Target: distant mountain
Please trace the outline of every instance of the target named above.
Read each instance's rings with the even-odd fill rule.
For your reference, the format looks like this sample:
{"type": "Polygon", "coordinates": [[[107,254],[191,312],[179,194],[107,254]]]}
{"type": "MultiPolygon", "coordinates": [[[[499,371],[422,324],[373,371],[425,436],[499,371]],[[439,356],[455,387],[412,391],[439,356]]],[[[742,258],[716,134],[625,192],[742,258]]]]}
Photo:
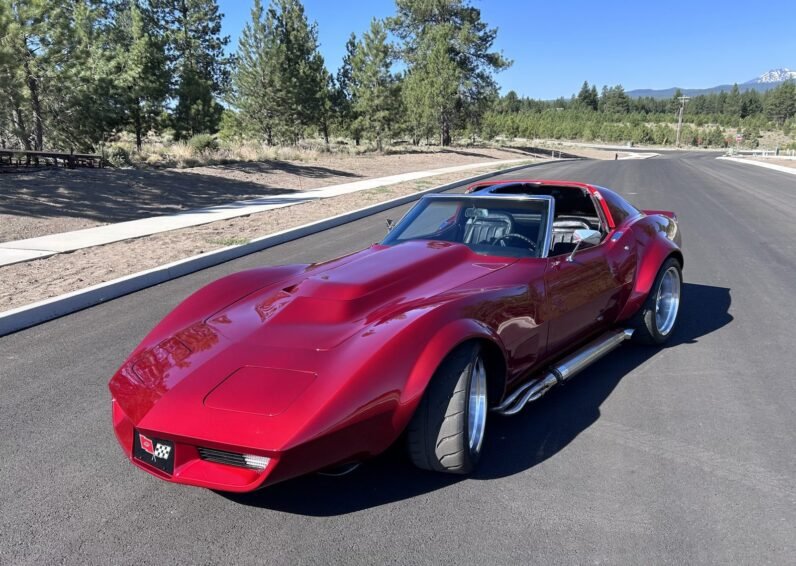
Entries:
{"type": "MultiPolygon", "coordinates": [[[[774,69],[762,74],[754,79],[738,84],[740,91],[755,90],[762,92],[775,88],[783,82],[790,79],[796,80],[796,72],[786,68],[774,69]]],[[[676,92],[678,87],[674,87],[666,89],[639,89],[627,91],[628,96],[636,98],[644,97],[663,98],[671,98],[676,92]]],[[[732,88],[733,84],[726,84],[707,88],[698,89],[680,88],[681,92],[687,96],[695,96],[716,93],[723,91],[729,92],[732,88]]]]}
{"type": "Polygon", "coordinates": [[[748,85],[755,84],[780,83],[792,79],[796,79],[796,71],[793,71],[787,68],[772,69],[756,78],[743,83],[748,85]]]}

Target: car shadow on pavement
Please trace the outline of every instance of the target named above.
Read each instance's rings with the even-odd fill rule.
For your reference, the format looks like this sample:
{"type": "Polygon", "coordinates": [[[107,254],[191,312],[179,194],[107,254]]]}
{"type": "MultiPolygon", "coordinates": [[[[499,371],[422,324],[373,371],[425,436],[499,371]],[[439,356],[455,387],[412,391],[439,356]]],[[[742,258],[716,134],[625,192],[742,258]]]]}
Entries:
{"type": "MultiPolygon", "coordinates": [[[[565,386],[553,391],[514,417],[492,417],[488,424],[484,452],[478,469],[469,480],[489,480],[509,476],[529,469],[555,455],[600,418],[600,407],[624,377],[659,352],[659,348],[627,345],[589,367],[565,386]]],[[[405,456],[403,442],[399,441],[384,454],[366,462],[358,469],[348,475],[336,478],[317,475],[309,475],[249,494],[219,494],[241,504],[303,515],[318,516],[341,515],[423,495],[469,478],[426,472],[414,468],[405,456]]],[[[682,291],[682,308],[677,328],[666,348],[696,343],[702,337],[722,328],[734,319],[729,313],[731,303],[730,288],[684,283],[682,291]]]]}

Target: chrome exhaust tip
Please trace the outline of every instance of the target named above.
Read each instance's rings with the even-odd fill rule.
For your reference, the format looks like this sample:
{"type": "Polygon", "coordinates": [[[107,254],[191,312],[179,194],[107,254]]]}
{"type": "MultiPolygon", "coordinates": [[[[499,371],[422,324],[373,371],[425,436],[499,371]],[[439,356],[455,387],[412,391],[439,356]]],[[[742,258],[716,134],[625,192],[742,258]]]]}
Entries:
{"type": "Polygon", "coordinates": [[[361,462],[356,461],[330,467],[316,472],[317,475],[329,477],[341,477],[349,474],[355,471],[360,466],[361,462]]]}
{"type": "Polygon", "coordinates": [[[500,405],[492,410],[502,415],[509,416],[518,413],[528,403],[536,400],[543,396],[551,388],[560,383],[559,378],[552,372],[547,374],[542,378],[528,383],[517,391],[518,395],[513,395],[500,405]]]}

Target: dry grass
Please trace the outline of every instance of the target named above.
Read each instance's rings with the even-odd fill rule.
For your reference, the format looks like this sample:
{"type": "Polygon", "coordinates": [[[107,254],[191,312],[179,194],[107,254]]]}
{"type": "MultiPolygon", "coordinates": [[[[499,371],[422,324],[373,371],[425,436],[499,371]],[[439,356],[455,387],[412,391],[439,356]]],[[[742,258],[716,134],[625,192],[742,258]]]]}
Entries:
{"type": "MultiPolygon", "coordinates": [[[[137,151],[132,140],[122,139],[112,145],[124,148],[130,154],[131,160],[135,165],[143,165],[160,168],[187,168],[201,166],[219,165],[242,162],[283,161],[295,161],[304,162],[317,160],[319,155],[333,150],[324,150],[312,144],[307,144],[300,146],[270,146],[255,141],[239,142],[220,142],[218,149],[208,149],[198,150],[185,141],[170,142],[150,139],[142,147],[141,151],[137,151]]],[[[343,149],[335,147],[334,152],[349,153],[357,153],[346,150],[344,145],[343,149]]]]}
{"type": "MultiPolygon", "coordinates": [[[[578,147],[570,144],[587,144],[621,146],[625,142],[603,142],[599,140],[589,140],[575,139],[571,140],[557,139],[500,138],[496,139],[500,147],[532,146],[549,148],[570,147],[578,147]]],[[[773,150],[778,147],[782,149],[792,147],[796,148],[796,134],[786,135],[781,130],[771,130],[769,131],[761,131],[758,140],[758,149],[765,150],[773,150]]],[[[692,123],[687,125],[698,130],[703,136],[716,126],[716,124],[709,124],[699,127],[692,123]]],[[[635,148],[653,148],[672,149],[673,145],[660,146],[655,144],[635,144],[635,148]]],[[[725,138],[733,138],[739,130],[735,128],[721,128],[725,138]]],[[[689,146],[689,150],[698,148],[689,146]]],[[[648,127],[656,124],[647,123],[648,127]]],[[[721,149],[716,146],[710,149],[721,149]]],[[[748,150],[748,145],[743,147],[748,150]]]]}
{"type": "Polygon", "coordinates": [[[759,147],[763,149],[774,149],[778,147],[783,148],[788,147],[793,144],[796,144],[796,136],[792,135],[786,135],[781,131],[766,131],[762,132],[759,141],[759,147]]]}
{"type": "MultiPolygon", "coordinates": [[[[158,168],[182,168],[273,161],[314,162],[329,156],[349,157],[370,154],[386,155],[439,152],[450,148],[423,144],[416,146],[401,139],[384,147],[379,153],[374,144],[364,140],[358,146],[353,141],[340,138],[331,140],[328,145],[321,139],[304,140],[295,146],[271,146],[255,140],[239,141],[218,140],[218,148],[198,151],[185,141],[172,141],[167,137],[163,138],[151,136],[146,139],[140,152],[136,150],[133,138],[125,133],[120,139],[112,144],[127,150],[134,165],[158,168]]],[[[499,137],[491,142],[480,140],[474,145],[470,139],[456,140],[456,148],[492,149],[523,146],[560,147],[579,140],[561,140],[516,138],[512,139],[499,137]]],[[[760,148],[771,149],[778,147],[787,147],[796,137],[784,135],[781,131],[763,131],[759,140],[760,148]]],[[[725,135],[729,138],[735,134],[735,128],[723,128],[725,135]]],[[[697,129],[705,132],[713,128],[714,124],[707,124],[697,129]]]]}
{"type": "MultiPolygon", "coordinates": [[[[285,161],[308,162],[318,161],[323,155],[337,155],[345,157],[369,154],[386,155],[441,152],[452,149],[439,146],[422,144],[415,146],[404,141],[398,141],[378,151],[374,144],[363,140],[358,146],[352,141],[340,138],[332,140],[328,145],[322,140],[305,140],[294,146],[268,145],[262,142],[253,140],[241,141],[218,140],[218,148],[198,151],[188,141],[173,141],[169,139],[152,136],[146,138],[141,150],[137,151],[133,138],[128,134],[124,134],[110,145],[124,148],[129,153],[132,163],[137,166],[142,165],[159,168],[183,168],[253,162],[274,161],[285,161]]],[[[501,144],[488,142],[480,142],[474,146],[469,140],[459,140],[455,148],[498,149],[501,144]]]]}

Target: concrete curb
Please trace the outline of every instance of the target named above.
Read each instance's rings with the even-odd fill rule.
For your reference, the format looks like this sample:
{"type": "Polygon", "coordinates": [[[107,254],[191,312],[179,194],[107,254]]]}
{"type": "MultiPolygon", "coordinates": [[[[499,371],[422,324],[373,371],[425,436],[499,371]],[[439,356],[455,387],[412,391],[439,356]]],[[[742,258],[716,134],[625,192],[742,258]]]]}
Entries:
{"type": "Polygon", "coordinates": [[[716,159],[730,161],[742,164],[757,166],[789,174],[793,174],[796,175],[796,168],[791,168],[775,164],[771,164],[758,161],[723,156],[716,159]]]}
{"type": "Polygon", "coordinates": [[[227,247],[177,261],[21,307],[0,313],[0,336],[12,333],[167,281],[287,242],[332,228],[417,200],[426,194],[446,191],[500,174],[557,161],[558,160],[520,165],[471,177],[373,205],[360,209],[255,239],[246,244],[227,247]]]}

